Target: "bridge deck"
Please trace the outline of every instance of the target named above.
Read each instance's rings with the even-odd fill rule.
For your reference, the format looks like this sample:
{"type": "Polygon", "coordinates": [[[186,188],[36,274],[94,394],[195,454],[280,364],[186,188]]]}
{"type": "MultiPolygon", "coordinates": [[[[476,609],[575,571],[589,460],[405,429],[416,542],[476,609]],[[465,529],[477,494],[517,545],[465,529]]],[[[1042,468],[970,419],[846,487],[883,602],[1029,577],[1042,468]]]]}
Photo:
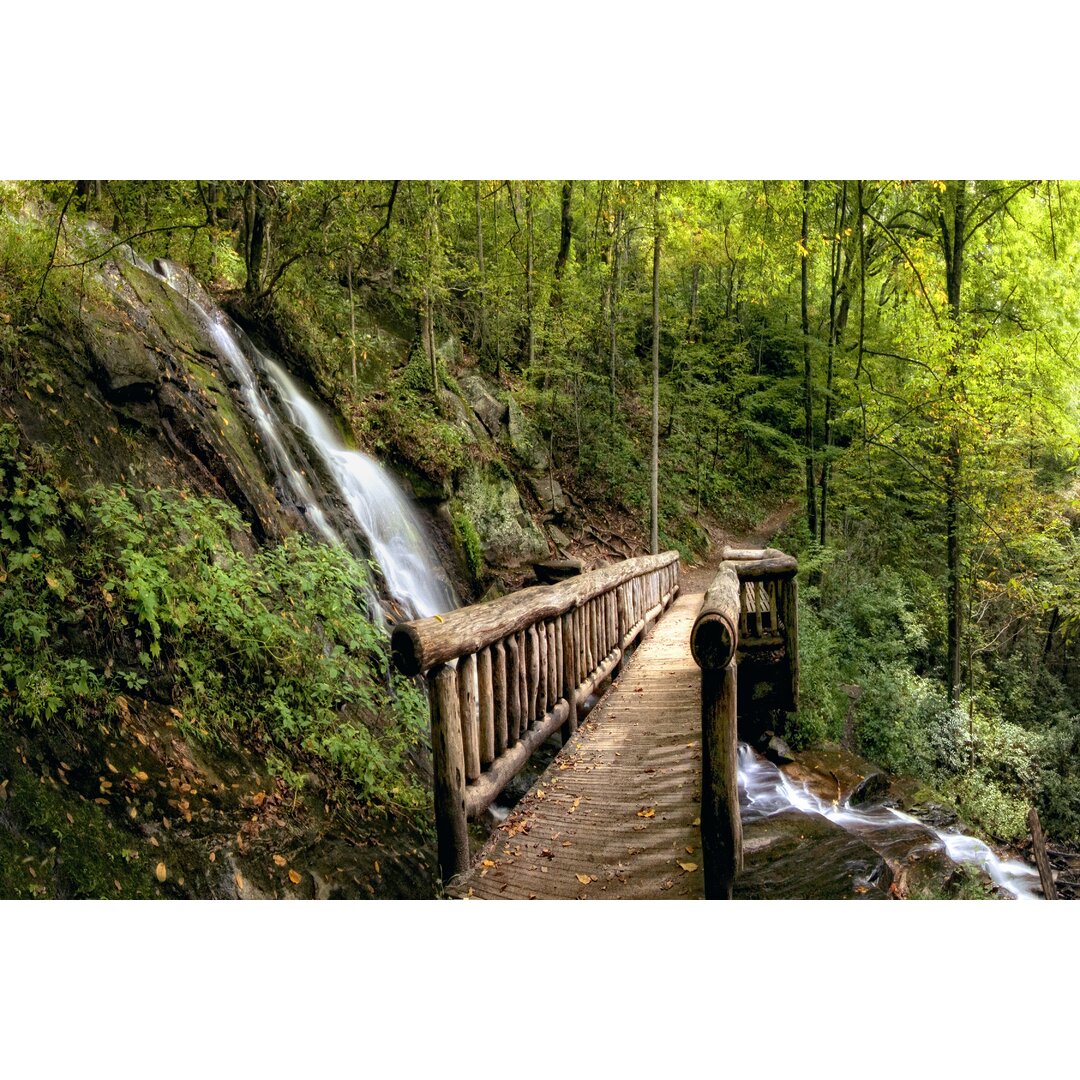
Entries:
{"type": "Polygon", "coordinates": [[[473,861],[472,869],[448,891],[454,896],[490,899],[653,899],[702,898],[704,894],[699,823],[701,770],[700,672],[690,655],[688,637],[702,600],[701,594],[680,595],[628,662],[622,674],[530,792],[473,861]]]}

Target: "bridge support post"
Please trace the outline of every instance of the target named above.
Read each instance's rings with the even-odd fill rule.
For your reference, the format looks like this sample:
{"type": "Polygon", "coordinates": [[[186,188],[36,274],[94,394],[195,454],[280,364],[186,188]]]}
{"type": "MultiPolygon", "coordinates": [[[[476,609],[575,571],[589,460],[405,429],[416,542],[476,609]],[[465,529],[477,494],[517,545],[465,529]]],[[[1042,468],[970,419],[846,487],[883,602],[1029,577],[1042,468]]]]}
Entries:
{"type": "Polygon", "coordinates": [[[738,770],[737,747],[737,668],[734,659],[721,668],[702,667],[702,790],[701,823],[703,866],[706,899],[731,899],[736,875],[742,868],[742,833],[737,784],[738,770]]]}
{"type": "Polygon", "coordinates": [[[428,673],[432,733],[434,795],[438,856],[442,880],[446,882],[469,868],[469,853],[465,798],[465,760],[456,672],[453,668],[440,664],[428,673]]]}

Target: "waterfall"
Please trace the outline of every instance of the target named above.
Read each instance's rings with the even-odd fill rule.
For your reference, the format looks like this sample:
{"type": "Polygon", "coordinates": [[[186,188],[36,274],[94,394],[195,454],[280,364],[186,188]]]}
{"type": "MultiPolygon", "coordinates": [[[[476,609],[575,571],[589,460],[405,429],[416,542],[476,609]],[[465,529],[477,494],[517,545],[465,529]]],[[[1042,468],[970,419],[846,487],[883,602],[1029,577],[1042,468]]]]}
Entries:
{"type": "Polygon", "coordinates": [[[1002,860],[983,842],[973,837],[934,828],[903,812],[883,805],[852,807],[848,802],[833,804],[818,798],[804,784],[792,782],[780,769],[757,754],[747,744],[739,744],[739,786],[742,821],[747,823],[790,809],[806,813],[818,813],[845,829],[861,836],[873,848],[874,837],[902,823],[920,826],[946,853],[953,862],[972,865],[987,873],[995,885],[1017,899],[1037,899],[1038,873],[1020,860],[1002,860]]]}
{"type": "Polygon", "coordinates": [[[235,394],[249,419],[281,500],[296,509],[320,538],[368,554],[379,566],[389,595],[407,618],[428,617],[457,607],[457,599],[438,560],[432,556],[430,536],[409,498],[386,470],[368,455],[347,447],[322,408],[277,361],[254,346],[185,271],[161,259],[150,266],[131,252],[132,262],[168,284],[196,310],[235,380],[235,394]]]}

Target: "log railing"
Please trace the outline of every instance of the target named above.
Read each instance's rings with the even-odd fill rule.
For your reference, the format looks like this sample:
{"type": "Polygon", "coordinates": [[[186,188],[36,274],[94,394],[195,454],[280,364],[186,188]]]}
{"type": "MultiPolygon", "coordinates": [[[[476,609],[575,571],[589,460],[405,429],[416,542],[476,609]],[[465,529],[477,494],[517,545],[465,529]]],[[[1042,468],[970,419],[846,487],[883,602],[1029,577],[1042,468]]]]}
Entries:
{"type": "Polygon", "coordinates": [[[440,867],[444,882],[469,868],[467,820],[479,817],[524,766],[533,752],[557,729],[565,742],[575,732],[585,699],[620,668],[627,650],[678,593],[679,553],[672,552],[636,558],[553,585],[529,587],[511,595],[430,618],[398,624],[393,633],[391,646],[396,666],[407,675],[426,674],[431,712],[436,826],[440,867]]]}
{"type": "Polygon", "coordinates": [[[706,899],[731,899],[736,875],[742,868],[742,833],[738,799],[737,662],[747,651],[775,649],[791,710],[798,706],[797,560],[774,549],[725,549],[720,569],[706,594],[691,633],[691,653],[701,669],[702,745],[701,833],[706,899]]]}

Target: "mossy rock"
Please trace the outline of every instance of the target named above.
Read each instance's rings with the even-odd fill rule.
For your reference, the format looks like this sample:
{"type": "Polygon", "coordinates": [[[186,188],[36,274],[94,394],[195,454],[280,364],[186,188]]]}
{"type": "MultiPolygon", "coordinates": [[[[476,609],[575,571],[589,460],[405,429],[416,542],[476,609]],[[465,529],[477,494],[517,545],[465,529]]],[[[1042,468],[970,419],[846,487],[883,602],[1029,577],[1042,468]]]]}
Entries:
{"type": "Polygon", "coordinates": [[[548,547],[543,535],[524,509],[518,490],[510,480],[500,473],[490,469],[473,469],[467,473],[459,488],[460,512],[468,519],[478,536],[484,562],[491,567],[511,568],[534,562],[548,555],[548,547]]]}
{"type": "Polygon", "coordinates": [[[532,423],[525,416],[517,402],[511,397],[508,404],[507,425],[510,445],[515,454],[529,471],[541,473],[547,472],[549,465],[549,457],[540,437],[532,423]]]}

